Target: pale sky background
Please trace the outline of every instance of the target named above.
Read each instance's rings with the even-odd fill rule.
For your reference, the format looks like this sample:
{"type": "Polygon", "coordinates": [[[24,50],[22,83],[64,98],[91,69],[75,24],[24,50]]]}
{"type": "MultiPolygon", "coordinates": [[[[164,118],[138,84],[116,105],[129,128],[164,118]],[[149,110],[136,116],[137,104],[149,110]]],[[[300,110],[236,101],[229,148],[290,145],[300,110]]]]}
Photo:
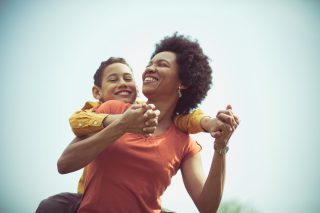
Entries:
{"type": "MultiPolygon", "coordinates": [[[[100,62],[111,56],[123,56],[132,64],[137,82],[141,88],[141,74],[157,42],[165,36],[177,31],[198,40],[205,52],[212,60],[214,84],[201,108],[213,116],[230,102],[242,121],[230,142],[227,164],[227,175],[223,201],[236,200],[263,213],[278,212],[320,212],[320,176],[319,155],[320,141],[319,114],[320,28],[320,1],[252,1],[187,1],[106,1],[2,1],[0,3],[0,77],[1,82],[0,179],[0,212],[34,212],[39,202],[48,196],[67,191],[75,192],[80,172],[64,175],[57,174],[56,161],[73,136],[67,121],[72,112],[80,108],[86,100],[93,100],[91,93],[92,77],[100,62]]],[[[197,212],[181,182],[181,176],[178,172],[163,198],[163,205],[178,212],[197,212]]],[[[211,160],[213,139],[204,133],[193,136],[203,145],[203,158],[206,172],[211,160]]]]}

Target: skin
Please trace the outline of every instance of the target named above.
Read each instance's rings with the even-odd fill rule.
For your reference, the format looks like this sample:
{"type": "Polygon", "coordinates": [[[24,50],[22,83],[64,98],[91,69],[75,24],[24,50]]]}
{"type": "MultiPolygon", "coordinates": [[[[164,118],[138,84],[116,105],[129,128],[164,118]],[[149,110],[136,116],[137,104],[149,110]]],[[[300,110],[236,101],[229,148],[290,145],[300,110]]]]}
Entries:
{"type": "Polygon", "coordinates": [[[101,87],[94,85],[92,89],[92,94],[93,92],[94,97],[102,102],[109,100],[117,100],[122,101],[128,103],[133,103],[137,96],[136,85],[132,73],[131,69],[126,65],[121,63],[113,63],[106,67],[103,72],[101,84],[101,87]]]}

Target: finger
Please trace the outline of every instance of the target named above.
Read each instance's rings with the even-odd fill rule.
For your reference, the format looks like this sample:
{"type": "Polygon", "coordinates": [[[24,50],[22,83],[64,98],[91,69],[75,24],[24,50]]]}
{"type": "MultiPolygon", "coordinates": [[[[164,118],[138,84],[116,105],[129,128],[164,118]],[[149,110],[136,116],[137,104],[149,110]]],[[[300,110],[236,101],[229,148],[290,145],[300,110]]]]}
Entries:
{"type": "Polygon", "coordinates": [[[147,110],[151,109],[151,110],[155,109],[155,105],[153,104],[148,104],[144,103],[143,106],[144,109],[147,110]]]}
{"type": "Polygon", "coordinates": [[[149,119],[157,117],[156,112],[154,112],[154,111],[150,109],[148,110],[144,113],[144,117],[147,119],[149,119]]]}
{"type": "Polygon", "coordinates": [[[219,114],[223,114],[232,115],[232,112],[229,110],[220,110],[220,112],[219,110],[216,116],[216,118],[219,114]]]}
{"type": "Polygon", "coordinates": [[[234,118],[238,126],[240,123],[240,118],[239,117],[234,115],[234,118]]]}
{"type": "Polygon", "coordinates": [[[148,105],[145,103],[143,103],[142,106],[143,110],[146,111],[149,109],[148,105]]]}
{"type": "Polygon", "coordinates": [[[217,138],[221,137],[222,133],[221,131],[216,131],[211,133],[210,133],[213,138],[217,138]]]}
{"type": "Polygon", "coordinates": [[[143,104],[132,104],[131,107],[131,109],[135,109],[133,110],[138,109],[144,106],[141,105],[143,104]]]}
{"type": "Polygon", "coordinates": [[[219,114],[217,117],[218,119],[222,121],[222,122],[227,124],[231,126],[232,126],[236,125],[236,121],[235,121],[233,116],[228,115],[224,114],[219,114]]]}
{"type": "Polygon", "coordinates": [[[232,110],[232,107],[229,103],[226,108],[228,110],[232,110]]]}
{"type": "Polygon", "coordinates": [[[155,110],[154,109],[156,108],[154,104],[148,104],[149,109],[155,110]]]}
{"type": "Polygon", "coordinates": [[[147,137],[149,137],[153,135],[150,133],[148,134],[143,134],[147,137]]]}
{"type": "Polygon", "coordinates": [[[144,127],[143,130],[144,133],[147,134],[153,134],[156,129],[156,127],[144,127]]]}
{"type": "Polygon", "coordinates": [[[153,116],[153,110],[149,109],[144,113],[144,118],[148,119],[154,117],[156,116],[153,116]]]}
{"type": "Polygon", "coordinates": [[[157,117],[160,116],[160,110],[154,110],[154,114],[155,113],[157,117]]]}
{"type": "Polygon", "coordinates": [[[156,126],[158,125],[158,119],[156,118],[152,118],[154,119],[147,120],[145,123],[145,124],[147,127],[156,126]]]}

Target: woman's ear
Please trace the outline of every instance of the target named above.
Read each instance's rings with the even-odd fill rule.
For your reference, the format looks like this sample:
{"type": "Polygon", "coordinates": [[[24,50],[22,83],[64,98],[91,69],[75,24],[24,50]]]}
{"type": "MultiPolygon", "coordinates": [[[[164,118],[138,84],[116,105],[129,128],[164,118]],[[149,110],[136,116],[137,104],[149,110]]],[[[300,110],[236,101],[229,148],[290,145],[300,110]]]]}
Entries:
{"type": "Polygon", "coordinates": [[[188,88],[182,84],[180,84],[179,88],[183,90],[188,88]]]}
{"type": "Polygon", "coordinates": [[[92,93],[95,99],[99,100],[99,102],[102,98],[102,93],[101,88],[95,85],[92,87],[92,93]]]}

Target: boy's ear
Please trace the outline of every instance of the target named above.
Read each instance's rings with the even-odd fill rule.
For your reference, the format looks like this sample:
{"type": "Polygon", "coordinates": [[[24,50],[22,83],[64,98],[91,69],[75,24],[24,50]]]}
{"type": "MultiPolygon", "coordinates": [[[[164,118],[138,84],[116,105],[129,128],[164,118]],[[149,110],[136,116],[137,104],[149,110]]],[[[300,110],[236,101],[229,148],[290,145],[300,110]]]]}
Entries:
{"type": "Polygon", "coordinates": [[[99,100],[99,102],[102,98],[102,93],[101,88],[95,85],[92,87],[92,93],[95,99],[99,100]]]}

